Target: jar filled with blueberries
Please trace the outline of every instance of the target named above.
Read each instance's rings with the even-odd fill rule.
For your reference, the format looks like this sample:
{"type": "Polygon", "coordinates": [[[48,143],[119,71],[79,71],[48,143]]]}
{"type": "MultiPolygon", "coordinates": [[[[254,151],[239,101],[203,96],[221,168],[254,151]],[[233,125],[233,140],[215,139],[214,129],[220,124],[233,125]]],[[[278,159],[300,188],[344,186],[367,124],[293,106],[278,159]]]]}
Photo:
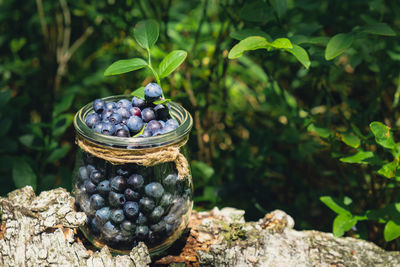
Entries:
{"type": "Polygon", "coordinates": [[[152,99],[143,100],[136,97],[122,96],[113,96],[93,101],[78,111],[74,119],[74,125],[76,133],[76,141],[79,147],[74,174],[73,190],[76,200],[77,209],[86,213],[88,220],[82,230],[87,239],[99,248],[106,245],[115,253],[127,253],[140,242],[144,242],[148,247],[151,255],[160,254],[173,244],[180,236],[187,225],[193,204],[192,197],[193,190],[192,179],[186,153],[186,144],[192,125],[192,117],[183,107],[173,102],[160,106],[152,99]]]}

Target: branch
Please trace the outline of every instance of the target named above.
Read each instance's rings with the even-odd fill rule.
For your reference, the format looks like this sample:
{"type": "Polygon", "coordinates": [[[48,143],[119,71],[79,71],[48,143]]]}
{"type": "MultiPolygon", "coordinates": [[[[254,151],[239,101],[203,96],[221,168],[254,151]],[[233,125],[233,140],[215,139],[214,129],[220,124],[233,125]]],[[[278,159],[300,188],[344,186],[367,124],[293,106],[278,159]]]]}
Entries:
{"type": "Polygon", "coordinates": [[[47,42],[48,38],[48,30],[45,18],[43,7],[42,0],[36,0],[37,11],[38,11],[40,21],[42,32],[44,36],[45,42],[47,42]]]}

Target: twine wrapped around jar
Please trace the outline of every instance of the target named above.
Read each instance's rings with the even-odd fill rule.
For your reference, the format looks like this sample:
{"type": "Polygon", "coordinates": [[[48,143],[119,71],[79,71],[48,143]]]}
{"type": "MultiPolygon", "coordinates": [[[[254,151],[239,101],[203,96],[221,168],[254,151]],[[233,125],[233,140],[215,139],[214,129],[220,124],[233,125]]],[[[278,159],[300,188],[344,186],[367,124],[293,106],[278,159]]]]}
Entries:
{"type": "Polygon", "coordinates": [[[118,148],[101,145],[83,138],[79,135],[76,135],[76,144],[84,151],[91,154],[96,157],[101,158],[115,165],[133,163],[144,166],[152,166],[163,163],[170,162],[175,162],[178,173],[178,179],[183,179],[190,173],[188,161],[185,156],[180,151],[180,147],[184,146],[188,139],[187,137],[179,142],[165,146],[146,148],[134,149],[118,148]]]}

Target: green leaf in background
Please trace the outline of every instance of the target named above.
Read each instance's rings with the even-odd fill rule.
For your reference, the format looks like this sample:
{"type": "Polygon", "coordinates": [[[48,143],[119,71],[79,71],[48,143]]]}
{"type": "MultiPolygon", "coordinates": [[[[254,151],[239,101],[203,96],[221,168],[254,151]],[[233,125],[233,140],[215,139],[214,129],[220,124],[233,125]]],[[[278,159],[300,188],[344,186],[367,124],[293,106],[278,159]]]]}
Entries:
{"type": "Polygon", "coordinates": [[[67,154],[70,148],[70,145],[68,144],[58,148],[54,149],[48,157],[47,156],[46,162],[54,162],[59,160],[65,157],[67,154]]]}
{"type": "Polygon", "coordinates": [[[392,132],[391,132],[389,127],[384,124],[380,122],[373,122],[370,124],[370,128],[375,137],[376,142],[384,148],[393,149],[395,148],[395,141],[394,143],[392,132]]]}
{"type": "Polygon", "coordinates": [[[253,36],[259,36],[264,37],[267,41],[272,42],[273,40],[270,36],[270,35],[259,29],[255,28],[252,28],[248,29],[244,29],[235,31],[230,34],[230,37],[237,40],[242,40],[248,37],[253,36]]]}
{"type": "Polygon", "coordinates": [[[378,170],[378,174],[379,174],[386,177],[387,178],[392,178],[395,176],[399,161],[396,159],[391,162],[384,165],[378,170]]]}
{"type": "Polygon", "coordinates": [[[355,154],[351,156],[340,158],[340,161],[346,163],[357,163],[364,164],[368,163],[364,160],[369,159],[374,157],[374,156],[373,152],[369,151],[364,151],[360,150],[355,154]]]}
{"type": "Polygon", "coordinates": [[[245,20],[247,21],[254,22],[263,22],[265,23],[269,21],[273,20],[274,16],[273,15],[273,11],[265,2],[260,0],[255,0],[257,1],[246,1],[243,7],[240,12],[240,17],[245,20]]]}
{"type": "Polygon", "coordinates": [[[65,114],[65,113],[63,114],[58,116],[53,122],[52,129],[53,127],[53,135],[55,136],[59,136],[63,134],[72,123],[73,122],[74,114],[69,114],[71,113],[65,114]]]}
{"type": "Polygon", "coordinates": [[[53,112],[54,116],[56,116],[69,109],[71,106],[73,102],[75,94],[69,94],[69,95],[63,96],[61,100],[61,101],[56,104],[55,104],[53,112]]]}
{"type": "Polygon", "coordinates": [[[161,99],[153,102],[154,105],[165,104],[171,101],[171,99],[161,99]]]}
{"type": "Polygon", "coordinates": [[[143,87],[140,87],[135,90],[131,93],[131,95],[139,98],[144,100],[145,99],[144,92],[144,88],[146,87],[141,86],[143,87]]]}
{"type": "Polygon", "coordinates": [[[360,145],[360,139],[356,136],[352,134],[342,134],[341,136],[341,140],[347,145],[354,148],[358,148],[360,145]]]}
{"type": "Polygon", "coordinates": [[[321,196],[320,198],[321,202],[322,202],[332,210],[338,214],[346,214],[351,215],[351,212],[340,204],[330,196],[321,196]]]}
{"type": "Polygon", "coordinates": [[[11,126],[12,122],[12,119],[8,117],[6,117],[0,120],[0,122],[1,127],[0,128],[0,137],[4,136],[9,130],[11,126]]]}
{"type": "Polygon", "coordinates": [[[351,34],[340,33],[332,37],[329,41],[326,48],[325,53],[325,59],[327,60],[331,60],[333,59],[341,54],[352,45],[353,41],[353,35],[351,34]]]}
{"type": "Polygon", "coordinates": [[[244,52],[251,50],[253,50],[270,47],[270,43],[264,38],[259,36],[251,36],[241,41],[233,47],[230,51],[227,58],[232,59],[237,58],[243,55],[244,52]]]}
{"type": "Polygon", "coordinates": [[[154,20],[145,20],[139,22],[135,25],[134,32],[134,36],[137,42],[142,48],[149,49],[153,47],[157,40],[159,35],[159,27],[158,23],[154,20]]]}
{"type": "Polygon", "coordinates": [[[293,44],[293,48],[284,49],[288,52],[294,55],[299,62],[307,69],[309,68],[311,63],[307,52],[304,48],[295,44],[293,44]]]}
{"type": "Polygon", "coordinates": [[[7,89],[8,90],[0,91],[0,109],[2,109],[7,103],[10,100],[11,96],[11,90],[7,89]]]}
{"type": "Polygon", "coordinates": [[[29,164],[23,159],[16,159],[13,164],[12,170],[12,174],[14,183],[17,188],[21,188],[27,185],[28,185],[32,186],[35,191],[36,189],[37,178],[36,175],[29,164]]]}
{"type": "Polygon", "coordinates": [[[31,149],[38,150],[43,150],[45,146],[44,141],[39,137],[33,134],[26,134],[24,135],[23,135],[18,138],[21,144],[31,149]]]}
{"type": "Polygon", "coordinates": [[[349,230],[357,223],[357,219],[352,216],[348,214],[340,214],[334,219],[333,226],[333,232],[334,236],[338,237],[343,236],[344,233],[349,230]]]}
{"type": "Polygon", "coordinates": [[[187,52],[182,50],[175,50],[171,52],[161,61],[161,62],[159,66],[159,74],[160,78],[163,78],[169,75],[183,63],[187,56],[187,52]]]}
{"type": "Polygon", "coordinates": [[[319,136],[324,138],[328,138],[330,135],[330,130],[325,128],[318,127],[313,124],[310,124],[307,128],[307,129],[309,132],[313,132],[315,133],[319,136]]]}
{"type": "Polygon", "coordinates": [[[374,24],[369,24],[360,28],[361,31],[366,33],[378,35],[387,36],[395,36],[396,34],[392,29],[392,28],[385,23],[378,23],[374,24]]]}
{"type": "Polygon", "coordinates": [[[287,5],[286,0],[270,0],[270,2],[278,16],[280,19],[287,11],[287,5]]]}
{"type": "Polygon", "coordinates": [[[201,183],[205,183],[213,176],[215,172],[214,169],[205,163],[200,161],[192,161],[191,164],[193,175],[193,177],[201,183]]]}
{"type": "Polygon", "coordinates": [[[136,70],[143,68],[147,66],[147,62],[144,60],[140,58],[135,58],[131,59],[121,60],[115,62],[112,64],[105,70],[104,75],[107,76],[121,74],[136,70]]]}
{"type": "Polygon", "coordinates": [[[269,45],[271,46],[278,49],[289,49],[293,48],[293,46],[291,42],[288,38],[279,38],[275,40],[269,45]]]}
{"type": "Polygon", "coordinates": [[[400,235],[400,225],[395,222],[392,220],[391,220],[387,222],[384,229],[384,237],[385,241],[389,242],[399,237],[400,235]]]}

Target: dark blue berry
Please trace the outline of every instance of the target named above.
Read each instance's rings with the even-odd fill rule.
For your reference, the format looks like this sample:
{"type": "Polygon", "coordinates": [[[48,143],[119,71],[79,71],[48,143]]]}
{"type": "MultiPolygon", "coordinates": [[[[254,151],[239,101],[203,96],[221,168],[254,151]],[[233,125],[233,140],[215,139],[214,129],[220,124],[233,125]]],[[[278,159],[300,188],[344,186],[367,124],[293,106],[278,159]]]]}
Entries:
{"type": "Polygon", "coordinates": [[[103,127],[103,122],[99,122],[97,123],[93,126],[93,130],[98,133],[101,133],[101,131],[103,127]]]}
{"type": "Polygon", "coordinates": [[[145,129],[142,135],[142,137],[151,137],[152,136],[152,132],[148,130],[145,129]]]}
{"type": "Polygon", "coordinates": [[[110,213],[110,219],[114,224],[118,224],[124,221],[125,220],[125,216],[123,210],[121,209],[115,209],[117,210],[112,210],[110,213]]]}
{"type": "Polygon", "coordinates": [[[162,95],[162,90],[160,86],[156,83],[150,83],[145,86],[144,93],[146,101],[150,101],[151,102],[160,99],[162,95]]]}
{"type": "Polygon", "coordinates": [[[116,103],[111,101],[112,102],[107,102],[105,107],[107,108],[105,109],[116,109],[117,106],[116,103]]]}
{"type": "Polygon", "coordinates": [[[130,137],[130,134],[128,130],[124,129],[118,129],[115,134],[115,136],[122,137],[130,137]]]}
{"type": "Polygon", "coordinates": [[[112,207],[119,207],[125,204],[126,200],[125,196],[122,194],[121,194],[114,192],[111,191],[108,196],[109,205],[112,207]]]}
{"type": "Polygon", "coordinates": [[[161,123],[160,123],[156,120],[152,120],[148,122],[146,126],[146,130],[151,131],[154,135],[154,133],[156,130],[160,130],[162,127],[161,123]]]}
{"type": "Polygon", "coordinates": [[[174,119],[170,119],[166,121],[166,125],[164,126],[168,126],[175,127],[175,130],[179,125],[179,124],[177,120],[174,119]]]}
{"type": "Polygon", "coordinates": [[[131,116],[127,121],[127,126],[130,130],[131,131],[135,133],[139,132],[143,127],[144,124],[142,119],[139,117],[135,116],[131,116]]]}
{"type": "Polygon", "coordinates": [[[90,222],[90,224],[91,230],[93,234],[97,235],[101,232],[100,231],[98,227],[98,223],[99,224],[96,219],[97,218],[93,218],[90,222]]]}
{"type": "Polygon", "coordinates": [[[91,172],[97,169],[92,165],[89,164],[86,166],[89,177],[91,173],[91,172]]]}
{"type": "Polygon", "coordinates": [[[87,180],[84,182],[84,186],[87,193],[92,194],[96,192],[96,185],[89,180],[87,180]]]}
{"type": "Polygon", "coordinates": [[[110,182],[107,180],[105,180],[101,182],[97,185],[97,192],[102,195],[105,196],[109,193],[111,189],[110,182]]]}
{"type": "Polygon", "coordinates": [[[159,222],[150,226],[150,229],[154,232],[163,232],[165,230],[166,222],[163,220],[159,222]]]}
{"type": "Polygon", "coordinates": [[[127,176],[129,175],[129,171],[123,168],[118,168],[116,171],[116,173],[120,176],[128,177],[127,176]]]}
{"type": "Polygon", "coordinates": [[[156,116],[153,109],[148,107],[148,108],[143,109],[141,114],[142,116],[142,118],[144,122],[148,122],[152,120],[155,120],[156,118],[156,116]]]}
{"type": "Polygon", "coordinates": [[[97,184],[103,180],[104,180],[104,178],[100,171],[96,170],[95,170],[91,172],[90,176],[90,180],[95,184],[97,184]]]}
{"type": "Polygon", "coordinates": [[[165,133],[163,129],[158,129],[153,132],[152,136],[157,136],[161,135],[165,133]]]}
{"type": "Polygon", "coordinates": [[[149,216],[150,219],[154,222],[158,222],[161,218],[164,213],[164,209],[161,207],[159,206],[155,208],[154,209],[149,216]]]}
{"type": "Polygon", "coordinates": [[[136,237],[141,240],[143,240],[147,238],[149,231],[149,230],[147,226],[139,226],[137,227],[136,228],[136,237]]]}
{"type": "Polygon", "coordinates": [[[104,233],[106,238],[110,239],[114,237],[114,236],[118,234],[118,230],[115,226],[114,224],[113,224],[109,221],[107,221],[104,225],[102,229],[104,233]]]}
{"type": "Polygon", "coordinates": [[[158,120],[166,121],[170,118],[168,110],[164,105],[160,104],[156,106],[155,105],[154,110],[155,112],[158,120]]]}
{"type": "Polygon", "coordinates": [[[137,107],[141,109],[142,109],[146,106],[146,102],[144,100],[137,97],[133,97],[132,100],[132,106],[137,107]]]}
{"type": "Polygon", "coordinates": [[[144,181],[143,177],[141,175],[137,174],[133,174],[128,178],[127,182],[128,186],[137,191],[138,191],[143,187],[144,181]]]}
{"type": "Polygon", "coordinates": [[[171,205],[173,198],[173,196],[169,193],[165,193],[162,197],[160,201],[160,206],[164,208],[165,209],[166,209],[171,205]]]}
{"type": "Polygon", "coordinates": [[[89,177],[89,175],[86,167],[83,166],[79,168],[78,171],[78,176],[81,181],[87,180],[89,177]]]}
{"type": "Polygon", "coordinates": [[[148,221],[146,216],[141,212],[140,211],[137,219],[136,222],[137,225],[143,225],[147,223],[147,221],[148,221]]]}
{"type": "Polygon", "coordinates": [[[97,123],[100,122],[100,118],[98,114],[96,113],[91,113],[86,117],[85,121],[86,125],[91,128],[97,123]]]}
{"type": "Polygon", "coordinates": [[[138,201],[140,198],[141,197],[139,193],[134,191],[133,189],[129,188],[127,188],[124,193],[125,197],[128,201],[138,201]]]}
{"type": "Polygon", "coordinates": [[[115,125],[116,125],[122,122],[122,115],[118,113],[114,113],[109,117],[109,121],[115,125]]]}
{"type": "Polygon", "coordinates": [[[103,224],[107,221],[109,220],[110,215],[110,211],[109,207],[104,207],[102,208],[97,210],[95,214],[95,217],[97,221],[101,224],[103,224]]]}
{"type": "Polygon", "coordinates": [[[101,133],[105,135],[114,135],[115,131],[115,125],[109,122],[103,122],[103,127],[102,125],[101,133]]]}
{"type": "Polygon", "coordinates": [[[141,117],[141,112],[140,108],[136,107],[131,107],[133,108],[129,108],[131,109],[129,110],[132,116],[136,116],[141,117]]]}
{"type": "Polygon", "coordinates": [[[169,174],[168,176],[164,178],[163,183],[165,186],[170,187],[174,187],[177,181],[178,177],[176,174],[169,174]]]}
{"type": "Polygon", "coordinates": [[[139,202],[140,210],[146,213],[148,213],[152,211],[155,207],[155,203],[152,199],[145,197],[141,199],[140,200],[139,202]]]}
{"type": "Polygon", "coordinates": [[[116,112],[122,116],[122,118],[125,118],[126,119],[130,117],[131,115],[131,114],[128,108],[123,107],[119,107],[121,108],[118,108],[116,112]]]}
{"type": "Polygon", "coordinates": [[[109,120],[109,119],[112,115],[113,113],[114,115],[114,109],[106,109],[102,112],[101,117],[103,121],[105,121],[109,120]]]}
{"type": "Polygon", "coordinates": [[[124,177],[120,176],[115,176],[117,177],[112,178],[110,184],[111,182],[111,189],[117,192],[124,192],[124,189],[125,191],[127,185],[126,180],[124,177]]]}
{"type": "Polygon", "coordinates": [[[122,99],[117,102],[117,107],[120,108],[130,108],[132,105],[130,101],[126,99],[122,99]]]}
{"type": "Polygon", "coordinates": [[[96,113],[102,113],[105,108],[105,102],[101,99],[96,99],[93,103],[93,108],[96,113]]]}
{"type": "Polygon", "coordinates": [[[154,183],[147,184],[145,187],[145,192],[147,196],[152,197],[156,199],[161,198],[164,193],[164,189],[162,185],[161,184],[157,182],[152,182],[154,183]]]}
{"type": "Polygon", "coordinates": [[[89,202],[90,200],[90,205],[91,209],[97,210],[103,207],[105,203],[105,202],[104,198],[100,195],[99,194],[95,194],[91,196],[89,202]]]}
{"type": "Polygon", "coordinates": [[[125,203],[123,209],[124,213],[128,219],[136,219],[138,215],[139,211],[139,207],[137,202],[135,202],[129,201],[125,203]]]}
{"type": "Polygon", "coordinates": [[[128,232],[134,232],[136,228],[136,225],[130,221],[128,220],[124,220],[121,224],[121,229],[122,229],[128,232]]]}
{"type": "Polygon", "coordinates": [[[174,131],[177,127],[169,125],[165,125],[162,130],[164,134],[168,133],[169,132],[174,131]]]}

